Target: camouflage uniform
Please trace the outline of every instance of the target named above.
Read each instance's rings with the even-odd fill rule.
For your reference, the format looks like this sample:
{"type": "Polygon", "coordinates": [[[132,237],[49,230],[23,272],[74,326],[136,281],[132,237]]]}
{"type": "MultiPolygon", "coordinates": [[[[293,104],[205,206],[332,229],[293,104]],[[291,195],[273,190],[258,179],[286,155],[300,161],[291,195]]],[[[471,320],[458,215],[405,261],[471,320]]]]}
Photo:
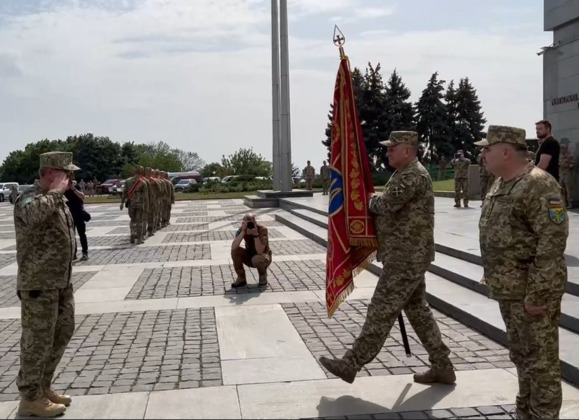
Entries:
{"type": "Polygon", "coordinates": [[[438,181],[441,181],[446,179],[446,168],[448,163],[445,157],[443,156],[442,156],[439,161],[438,181]]]}
{"type": "MultiPolygon", "coordinates": [[[[568,233],[568,222],[561,189],[556,180],[546,172],[535,167],[528,167],[526,172],[508,181],[498,178],[484,203],[479,224],[481,252],[484,265],[484,279],[490,288],[490,296],[497,300],[506,326],[511,358],[517,369],[519,380],[519,393],[516,400],[518,418],[558,418],[562,402],[561,375],[559,357],[558,330],[561,313],[561,301],[567,281],[567,270],[564,255],[568,233]],[[532,316],[525,310],[525,303],[546,307],[546,315],[532,316]]],[[[526,147],[525,130],[501,126],[489,126],[486,140],[475,144],[485,147],[494,143],[510,143],[526,147]]]]}
{"type": "Polygon", "coordinates": [[[312,190],[315,177],[315,170],[312,165],[311,167],[309,160],[307,165],[304,169],[304,176],[306,183],[306,187],[308,190],[312,190]]]}
{"type": "Polygon", "coordinates": [[[175,204],[175,191],[173,183],[168,179],[168,173],[166,172],[165,171],[164,175],[167,182],[169,194],[169,201],[167,211],[166,221],[166,225],[170,225],[170,224],[172,205],[175,204]]]}
{"type": "Polygon", "coordinates": [[[469,195],[469,183],[468,172],[470,164],[470,160],[464,157],[456,158],[452,161],[455,171],[455,207],[460,207],[460,201],[462,197],[464,207],[468,207],[469,195]]]}
{"type": "Polygon", "coordinates": [[[479,166],[480,181],[481,193],[481,200],[485,201],[484,200],[493,183],[495,179],[494,175],[487,170],[484,162],[482,152],[477,158],[477,162],[479,166]]]}
{"type": "Polygon", "coordinates": [[[18,188],[14,185],[13,184],[10,188],[11,193],[10,194],[10,202],[14,205],[18,196],[18,188]]]}
{"type": "Polygon", "coordinates": [[[328,195],[329,193],[330,177],[330,167],[324,163],[324,164],[320,169],[320,175],[322,183],[323,195],[328,195]]]}
{"type": "Polygon", "coordinates": [[[149,183],[150,188],[149,193],[150,194],[149,209],[147,216],[147,228],[149,236],[153,236],[157,229],[156,226],[156,221],[158,209],[159,191],[159,186],[157,182],[151,175],[151,169],[146,167],[145,173],[149,183]]]}
{"type": "MultiPolygon", "coordinates": [[[[434,369],[448,370],[452,372],[453,366],[449,358],[450,351],[442,340],[440,331],[425,298],[425,273],[434,257],[434,197],[431,179],[427,170],[415,159],[404,168],[397,171],[391,176],[382,195],[372,196],[369,205],[370,212],[375,215],[375,224],[378,241],[377,259],[383,263],[383,270],[368,308],[367,317],[361,333],[354,343],[351,349],[347,351],[342,360],[357,371],[375,358],[382,348],[398,315],[403,310],[420,340],[429,354],[429,360],[434,369]]],[[[387,146],[403,143],[416,145],[418,140],[417,134],[413,132],[392,132],[390,140],[382,143],[387,146]]]]}
{"type": "Polygon", "coordinates": [[[575,160],[575,158],[570,151],[568,146],[561,148],[560,169],[560,183],[564,193],[564,196],[567,208],[571,208],[573,201],[573,184],[574,182],[573,171],[575,160]]]}
{"type": "MultiPolygon", "coordinates": [[[[16,236],[18,271],[17,286],[18,294],[21,300],[21,322],[22,326],[20,370],[16,382],[23,399],[34,402],[50,389],[55,370],[62,357],[75,329],[73,287],[71,281],[72,263],[76,245],[74,223],[67,206],[62,192],[47,191],[37,179],[34,184],[17,198],[14,208],[14,220],[16,236]]],[[[48,152],[40,155],[40,169],[47,167],[72,171],[80,169],[72,164],[72,154],[64,152],[48,152]]]]}
{"type": "Polygon", "coordinates": [[[126,182],[121,199],[121,203],[125,203],[128,208],[128,212],[130,219],[130,239],[131,243],[137,242],[142,243],[145,238],[144,234],[145,230],[144,225],[149,205],[149,195],[148,186],[144,179],[141,175],[136,175],[126,180],[126,182]],[[139,183],[131,197],[128,197],[128,193],[132,191],[134,186],[138,181],[139,183]]]}

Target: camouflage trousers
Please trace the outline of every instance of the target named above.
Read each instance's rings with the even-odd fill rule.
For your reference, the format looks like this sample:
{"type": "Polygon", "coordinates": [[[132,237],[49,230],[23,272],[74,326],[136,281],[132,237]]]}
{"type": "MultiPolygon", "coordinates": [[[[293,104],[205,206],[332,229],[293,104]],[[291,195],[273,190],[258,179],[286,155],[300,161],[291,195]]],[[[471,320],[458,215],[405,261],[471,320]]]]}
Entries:
{"type": "Polygon", "coordinates": [[[257,268],[259,274],[265,274],[272,260],[270,254],[250,254],[244,247],[238,247],[237,249],[233,250],[231,254],[235,271],[238,276],[246,277],[245,276],[244,264],[245,265],[251,268],[257,268]]]}
{"type": "Polygon", "coordinates": [[[480,187],[481,191],[480,196],[481,196],[481,200],[484,200],[488,191],[490,187],[489,182],[489,178],[488,176],[484,176],[480,178],[480,187]]]}
{"type": "Polygon", "coordinates": [[[314,179],[308,179],[304,180],[306,181],[306,188],[307,190],[311,190],[313,189],[313,185],[314,179]]]}
{"type": "Polygon", "coordinates": [[[55,370],[62,357],[75,329],[73,288],[71,284],[68,288],[36,291],[20,291],[21,303],[21,318],[22,332],[20,344],[21,349],[20,362],[20,369],[16,381],[20,393],[23,398],[29,400],[34,400],[42,396],[42,390],[50,388],[55,370]]]}
{"type": "Polygon", "coordinates": [[[329,191],[330,181],[330,179],[322,179],[322,183],[323,195],[328,195],[329,191]]]}
{"type": "Polygon", "coordinates": [[[469,200],[469,180],[466,178],[456,178],[455,181],[455,196],[454,194],[455,204],[460,204],[461,198],[466,206],[469,200]]]}
{"type": "Polygon", "coordinates": [[[147,215],[147,229],[149,234],[152,234],[156,232],[157,228],[156,222],[157,206],[155,205],[150,205],[149,208],[147,215]]]}
{"type": "Polygon", "coordinates": [[[562,172],[560,176],[560,184],[563,190],[566,204],[569,208],[573,202],[573,174],[570,172],[562,172]]]}
{"type": "Polygon", "coordinates": [[[144,209],[141,207],[135,207],[131,205],[129,208],[128,212],[130,219],[130,233],[131,239],[143,239],[145,216],[144,209]]]}
{"type": "Polygon", "coordinates": [[[359,371],[366,364],[372,361],[381,350],[400,312],[404,310],[407,318],[429,355],[429,361],[434,368],[444,369],[454,367],[449,359],[450,351],[447,346],[443,343],[440,331],[425,298],[425,272],[429,264],[419,263],[385,263],[383,270],[368,308],[367,316],[360,335],[355,341],[351,349],[347,351],[343,358],[345,362],[359,371]]]}
{"type": "Polygon", "coordinates": [[[441,181],[446,179],[446,169],[442,170],[439,169],[438,174],[438,181],[441,181]]]}
{"type": "Polygon", "coordinates": [[[562,405],[561,371],[559,356],[559,341],[558,330],[561,313],[561,299],[554,299],[547,304],[547,314],[540,317],[535,317],[525,312],[523,301],[499,301],[499,305],[506,327],[511,359],[516,366],[519,383],[519,392],[516,399],[517,412],[518,418],[537,419],[557,419],[562,405]]]}

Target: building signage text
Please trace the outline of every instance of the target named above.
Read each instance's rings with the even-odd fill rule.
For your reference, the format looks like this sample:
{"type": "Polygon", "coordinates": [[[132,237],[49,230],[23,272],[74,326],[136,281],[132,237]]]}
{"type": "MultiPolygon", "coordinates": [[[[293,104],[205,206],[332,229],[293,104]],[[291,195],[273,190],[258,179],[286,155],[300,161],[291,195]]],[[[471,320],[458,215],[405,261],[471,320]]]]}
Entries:
{"type": "Polygon", "coordinates": [[[579,93],[574,93],[576,94],[572,94],[564,96],[558,98],[554,98],[551,102],[552,106],[574,102],[579,101],[579,93]]]}

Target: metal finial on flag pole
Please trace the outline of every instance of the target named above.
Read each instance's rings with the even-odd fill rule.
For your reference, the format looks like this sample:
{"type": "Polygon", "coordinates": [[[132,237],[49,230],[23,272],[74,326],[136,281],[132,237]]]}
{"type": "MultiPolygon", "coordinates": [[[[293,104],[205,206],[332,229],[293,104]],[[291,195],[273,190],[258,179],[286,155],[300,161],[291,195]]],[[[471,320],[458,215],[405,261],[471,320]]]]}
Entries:
{"type": "Polygon", "coordinates": [[[337,25],[335,25],[334,30],[333,41],[335,45],[339,47],[340,55],[341,59],[345,57],[345,53],[343,48],[343,44],[344,46],[346,40],[344,35],[337,25]]]}

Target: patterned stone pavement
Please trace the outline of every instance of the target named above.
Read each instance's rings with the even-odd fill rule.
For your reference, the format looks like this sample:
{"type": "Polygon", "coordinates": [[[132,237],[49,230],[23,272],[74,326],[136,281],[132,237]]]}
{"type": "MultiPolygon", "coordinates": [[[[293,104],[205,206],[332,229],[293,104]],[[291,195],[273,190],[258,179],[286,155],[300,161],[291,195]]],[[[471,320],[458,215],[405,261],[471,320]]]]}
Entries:
{"type": "MultiPolygon", "coordinates": [[[[321,368],[316,358],[322,355],[341,356],[360,331],[377,277],[365,272],[350,299],[343,303],[332,319],[327,319],[325,307],[325,249],[273,219],[277,209],[256,210],[259,220],[269,228],[273,260],[268,273],[269,285],[258,287],[256,269],[246,269],[249,286],[236,289],[229,287],[236,276],[231,265],[230,244],[244,214],[250,211],[240,200],[178,202],[173,209],[171,224],[139,246],[129,244],[128,213],[119,211],[117,203],[87,206],[94,218],[88,225],[89,261],[75,262],[73,278],[77,310],[75,334],[56,373],[53,386],[76,397],[67,415],[71,418],[85,418],[104,415],[95,407],[96,395],[114,409],[103,417],[120,418],[166,417],[171,418],[387,418],[510,418],[517,384],[506,349],[445,315],[434,312],[445,340],[451,351],[460,381],[453,391],[412,385],[411,374],[427,367],[427,354],[406,322],[413,356],[405,357],[397,324],[377,359],[364,368],[353,385],[345,384],[321,368]],[[431,392],[430,397],[418,398],[421,392],[431,392]]],[[[0,419],[13,413],[18,396],[15,380],[19,367],[19,302],[15,294],[16,271],[14,239],[10,205],[0,205],[0,419]]]]}

